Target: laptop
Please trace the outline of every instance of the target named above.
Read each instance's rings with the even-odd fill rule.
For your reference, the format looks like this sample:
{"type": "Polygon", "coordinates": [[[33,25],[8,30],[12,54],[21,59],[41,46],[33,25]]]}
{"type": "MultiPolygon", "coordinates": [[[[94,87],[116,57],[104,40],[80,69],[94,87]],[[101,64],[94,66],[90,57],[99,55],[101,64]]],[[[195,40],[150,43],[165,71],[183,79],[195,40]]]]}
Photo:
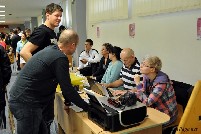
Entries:
{"type": "MultiPolygon", "coordinates": [[[[116,112],[118,111],[114,109],[103,103],[101,99],[103,97],[98,97],[94,94],[96,94],[94,91],[86,89],[85,87],[84,89],[86,93],[89,98],[89,102],[93,105],[95,106],[101,111],[105,113],[112,112],[116,112]]],[[[104,98],[106,98],[105,96],[104,98]]]]}
{"type": "Polygon", "coordinates": [[[108,97],[113,97],[113,95],[109,89],[103,86],[95,80],[91,78],[87,78],[88,80],[89,86],[90,84],[89,90],[91,90],[100,95],[108,97]]]}

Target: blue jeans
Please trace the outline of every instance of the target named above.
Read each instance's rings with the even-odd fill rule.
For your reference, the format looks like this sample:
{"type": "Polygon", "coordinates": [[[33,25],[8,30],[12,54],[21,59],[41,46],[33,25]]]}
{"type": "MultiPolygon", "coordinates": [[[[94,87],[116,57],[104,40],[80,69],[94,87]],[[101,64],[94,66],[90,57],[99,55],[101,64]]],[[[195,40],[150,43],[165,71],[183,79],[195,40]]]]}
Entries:
{"type": "Polygon", "coordinates": [[[16,119],[17,121],[17,134],[48,134],[48,129],[43,117],[43,108],[35,107],[33,107],[27,104],[15,102],[9,102],[9,106],[12,113],[16,119]]]}

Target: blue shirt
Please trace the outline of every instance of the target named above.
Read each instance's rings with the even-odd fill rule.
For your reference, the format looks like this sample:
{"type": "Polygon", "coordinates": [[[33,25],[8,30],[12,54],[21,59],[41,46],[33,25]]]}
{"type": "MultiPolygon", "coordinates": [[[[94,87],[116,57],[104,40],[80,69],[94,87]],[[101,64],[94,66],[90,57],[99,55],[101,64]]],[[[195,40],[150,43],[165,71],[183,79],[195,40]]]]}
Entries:
{"type": "Polygon", "coordinates": [[[21,39],[19,42],[18,40],[16,51],[17,53],[21,53],[20,52],[24,46],[28,41],[26,40],[23,42],[21,39]]]}
{"type": "Polygon", "coordinates": [[[120,61],[118,60],[113,64],[111,61],[101,81],[101,83],[111,83],[115,81],[120,78],[120,75],[121,69],[123,65],[124,64],[120,61]]]}

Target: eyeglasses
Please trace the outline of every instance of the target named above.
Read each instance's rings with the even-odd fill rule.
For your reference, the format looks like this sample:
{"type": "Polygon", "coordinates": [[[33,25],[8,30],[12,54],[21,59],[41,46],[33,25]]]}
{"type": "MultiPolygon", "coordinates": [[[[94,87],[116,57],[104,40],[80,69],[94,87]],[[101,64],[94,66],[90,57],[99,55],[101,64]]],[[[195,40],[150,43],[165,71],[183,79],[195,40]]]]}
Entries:
{"type": "Polygon", "coordinates": [[[141,62],[140,66],[151,68],[154,68],[150,66],[145,64],[145,62],[141,62]]]}

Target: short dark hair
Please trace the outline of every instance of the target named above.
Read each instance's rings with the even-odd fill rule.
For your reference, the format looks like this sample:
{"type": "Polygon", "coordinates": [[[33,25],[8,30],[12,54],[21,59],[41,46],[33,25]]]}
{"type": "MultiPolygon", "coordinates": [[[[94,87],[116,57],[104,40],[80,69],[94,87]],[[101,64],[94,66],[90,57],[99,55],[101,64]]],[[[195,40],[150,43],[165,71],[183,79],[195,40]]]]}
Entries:
{"type": "Polygon", "coordinates": [[[26,27],[25,32],[31,32],[31,29],[27,28],[26,27]]]}
{"type": "Polygon", "coordinates": [[[17,29],[14,29],[13,32],[14,34],[18,34],[18,33],[17,29]]]}
{"type": "Polygon", "coordinates": [[[93,41],[90,39],[86,39],[86,42],[89,42],[91,46],[93,45],[93,41]]]}
{"type": "Polygon", "coordinates": [[[20,31],[21,31],[21,28],[20,27],[16,27],[17,30],[20,31]]]}
{"type": "Polygon", "coordinates": [[[61,25],[59,28],[59,31],[65,30],[66,29],[65,26],[61,25]]]}
{"type": "Polygon", "coordinates": [[[27,35],[26,32],[21,33],[24,34],[27,39],[27,35]]]}
{"type": "Polygon", "coordinates": [[[57,4],[53,3],[52,3],[46,6],[46,13],[47,13],[51,14],[57,10],[61,11],[62,13],[63,11],[63,10],[61,6],[57,4]]]}
{"type": "Polygon", "coordinates": [[[120,61],[120,54],[122,50],[120,47],[114,46],[115,47],[111,47],[111,50],[110,48],[109,53],[115,54],[115,55],[118,61],[119,59],[120,61]]]}
{"type": "Polygon", "coordinates": [[[5,38],[5,34],[1,32],[0,35],[0,39],[4,39],[5,38]]]}
{"type": "Polygon", "coordinates": [[[111,46],[113,45],[109,43],[105,43],[101,46],[105,46],[106,50],[109,51],[110,51],[113,46],[111,46]]]}

